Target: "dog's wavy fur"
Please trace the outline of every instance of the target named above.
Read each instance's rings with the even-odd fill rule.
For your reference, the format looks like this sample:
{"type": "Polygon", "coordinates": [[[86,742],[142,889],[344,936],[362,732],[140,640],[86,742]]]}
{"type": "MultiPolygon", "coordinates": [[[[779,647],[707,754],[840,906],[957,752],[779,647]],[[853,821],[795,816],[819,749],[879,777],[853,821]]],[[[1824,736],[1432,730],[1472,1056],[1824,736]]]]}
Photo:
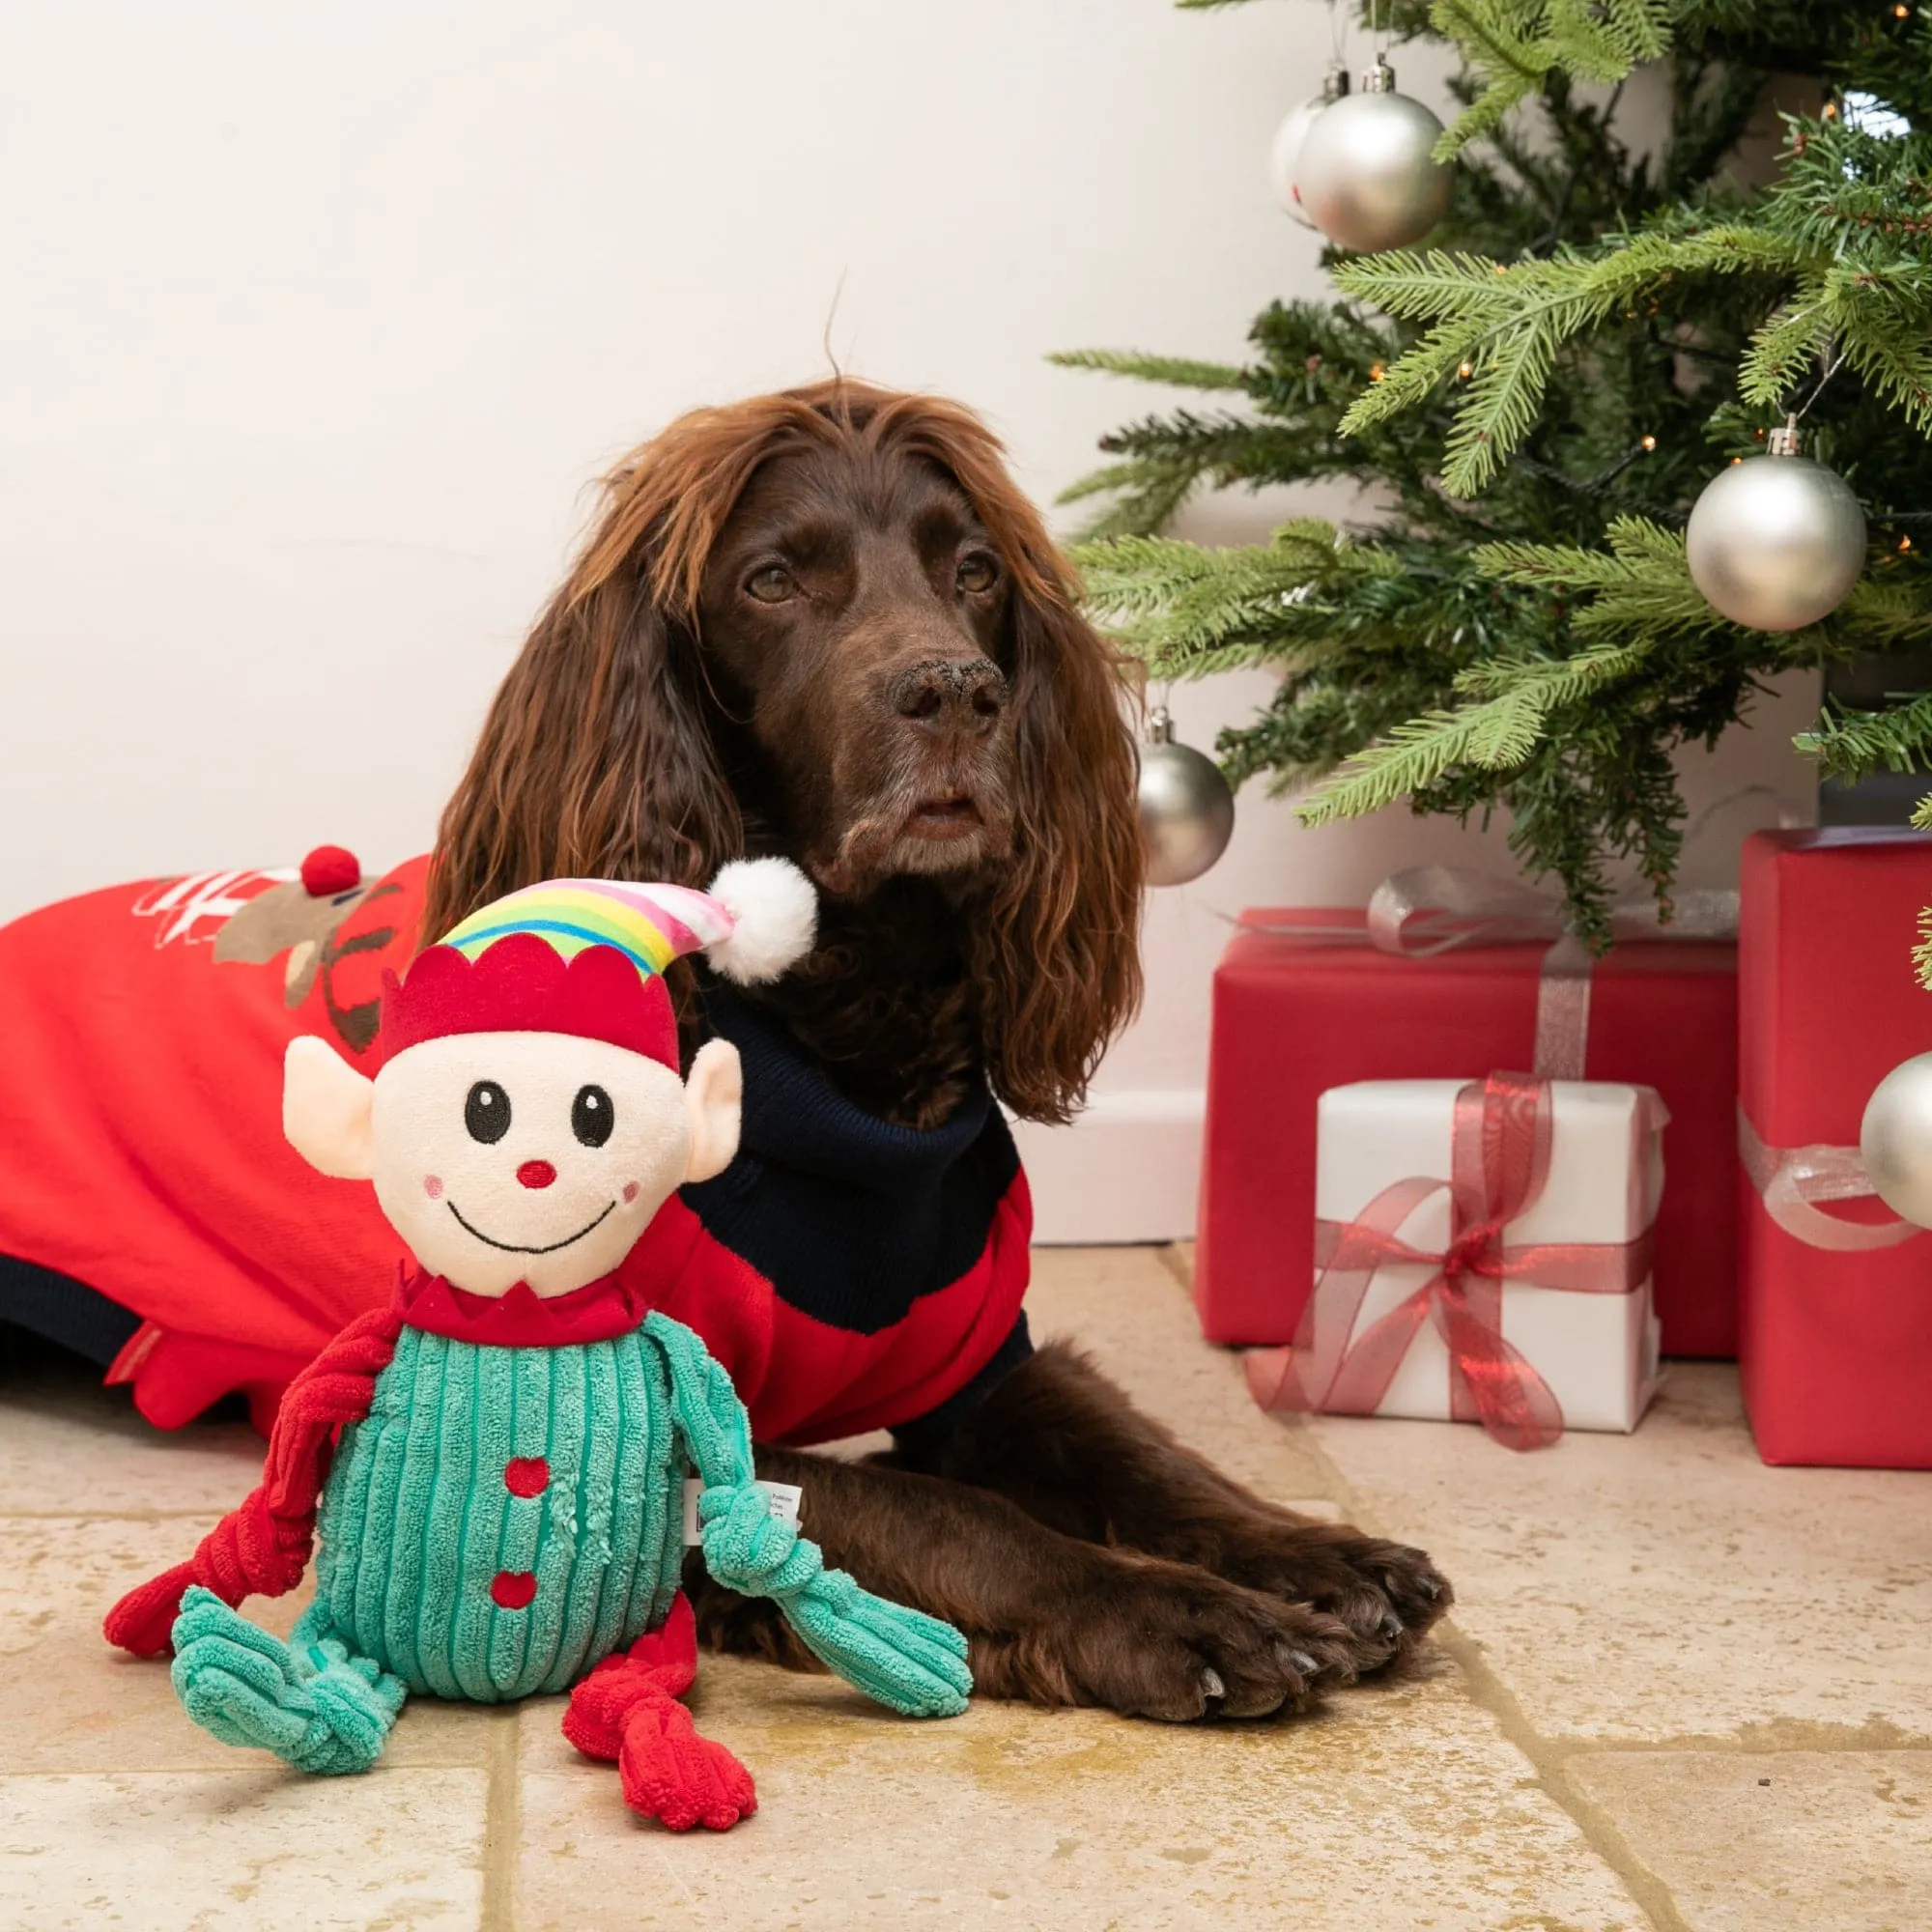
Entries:
{"type": "Polygon", "coordinates": [[[984,1064],[995,1092],[1022,1118],[1062,1122],[1076,1110],[1106,1043],[1138,1007],[1142,983],[1136,938],[1144,856],[1134,810],[1134,752],[1122,706],[1123,666],[1077,611],[1075,581],[1037,512],[1007,476],[998,440],[974,414],[953,403],[838,380],[688,413],[628,456],[606,477],[601,515],[496,697],[469,766],[441,818],[424,928],[430,940],[492,897],[548,876],[615,876],[699,885],[747,847],[746,823],[714,748],[696,612],[708,556],[741,495],[762,464],[815,445],[872,445],[929,462],[952,477],[981,521],[1010,578],[1009,644],[1017,781],[1013,854],[968,930],[984,1064]]]}

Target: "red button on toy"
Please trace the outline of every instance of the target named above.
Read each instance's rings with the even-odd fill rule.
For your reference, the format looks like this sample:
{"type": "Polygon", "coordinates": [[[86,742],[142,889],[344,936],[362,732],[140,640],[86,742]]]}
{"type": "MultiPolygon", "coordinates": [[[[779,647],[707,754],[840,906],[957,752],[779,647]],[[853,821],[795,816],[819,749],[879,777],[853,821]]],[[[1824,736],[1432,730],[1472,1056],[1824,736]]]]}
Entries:
{"type": "Polygon", "coordinates": [[[550,1469],[545,1458],[514,1458],[505,1465],[503,1476],[506,1488],[515,1495],[526,1498],[537,1495],[545,1491],[550,1481],[550,1469]]]}
{"type": "Polygon", "coordinates": [[[508,1610],[521,1610],[532,1602],[536,1593],[536,1580],[532,1572],[519,1573],[504,1571],[498,1573],[492,1582],[491,1591],[494,1601],[501,1607],[508,1610]]]}

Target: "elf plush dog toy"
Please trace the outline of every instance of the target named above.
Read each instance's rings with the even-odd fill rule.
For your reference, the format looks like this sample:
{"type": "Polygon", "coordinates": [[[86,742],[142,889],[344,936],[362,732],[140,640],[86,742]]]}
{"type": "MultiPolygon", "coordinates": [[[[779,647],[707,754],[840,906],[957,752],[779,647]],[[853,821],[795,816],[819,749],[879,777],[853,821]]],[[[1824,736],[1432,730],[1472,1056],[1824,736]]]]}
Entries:
{"type": "Polygon", "coordinates": [[[287,1052],[283,1125],[298,1151],[326,1175],[373,1180],[381,1206],[418,1260],[390,1307],[352,1322],[291,1385],[274,1425],[262,1484],[180,1566],[126,1596],[105,1621],[108,1639],[141,1656],[174,1647],[172,1681],[189,1716],[217,1737],[324,1775],[366,1770],[379,1756],[408,1690],[489,1703],[571,1688],[564,1732],[582,1751],[618,1762],[626,1803],[673,1829],[726,1828],[756,1808],[752,1778],[724,1747],[698,1736],[678,1697],[696,1675],[696,1627],[679,1583],[685,1468],[696,1467],[702,1554],[711,1574],[733,1589],[775,1599],[813,1654],[872,1697],[910,1716],[957,1714],[970,1689],[963,1637],[950,1626],[869,1595],[821,1558],[755,1484],[747,1416],[723,1370],[690,1329],[652,1309],[638,1267],[613,1275],[679,1184],[719,1174],[736,1151],[742,1084],[736,1048],[711,1040],[680,1082],[676,1027],[661,970],[695,951],[740,982],[774,979],[811,946],[815,902],[806,878],[782,860],[729,865],[710,891],[560,880],[514,894],[470,916],[384,987],[383,1067],[371,1082],[311,1037],[287,1052]],[[284,1594],[303,1576],[319,1530],[316,1596],[286,1644],[236,1613],[244,1596],[284,1594]]]}

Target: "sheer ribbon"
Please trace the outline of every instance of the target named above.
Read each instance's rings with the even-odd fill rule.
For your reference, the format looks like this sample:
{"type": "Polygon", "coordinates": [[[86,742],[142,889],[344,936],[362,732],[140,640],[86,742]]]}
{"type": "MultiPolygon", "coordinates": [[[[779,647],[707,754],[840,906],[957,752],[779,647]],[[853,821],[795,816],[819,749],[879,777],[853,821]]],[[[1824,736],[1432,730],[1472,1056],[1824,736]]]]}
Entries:
{"type": "Polygon", "coordinates": [[[1651,1273],[1651,1235],[1624,1243],[1509,1243],[1504,1231],[1538,1200],[1548,1179],[1552,1124],[1549,1082],[1534,1075],[1494,1074],[1463,1087],[1455,1098],[1450,1179],[1407,1177],[1379,1191],[1352,1222],[1317,1221],[1317,1280],[1291,1346],[1249,1352],[1244,1367],[1254,1398],[1264,1408],[1368,1414],[1378,1409],[1424,1321],[1432,1320],[1449,1353],[1450,1414],[1459,1421],[1479,1420],[1491,1436],[1516,1450],[1554,1443],[1564,1428],[1560,1405],[1541,1374],[1501,1333],[1502,1283],[1517,1278],[1553,1289],[1599,1293],[1633,1293],[1651,1273]],[[1355,1338],[1354,1326],[1376,1271],[1385,1263],[1428,1264],[1431,1277],[1355,1338]],[[1425,1200],[1448,1191],[1451,1238],[1441,1254],[1420,1250],[1401,1238],[1399,1231],[1425,1200]]]}
{"type": "Polygon", "coordinates": [[[1813,1248],[1838,1252],[1869,1251],[1897,1245],[1922,1231],[1901,1218],[1873,1223],[1850,1222],[1823,1212],[1814,1204],[1874,1198],[1875,1191],[1858,1149],[1820,1143],[1792,1148],[1771,1148],[1761,1139],[1740,1103],[1738,1118],[1740,1153],[1748,1176],[1772,1219],[1784,1231],[1813,1248]]]}

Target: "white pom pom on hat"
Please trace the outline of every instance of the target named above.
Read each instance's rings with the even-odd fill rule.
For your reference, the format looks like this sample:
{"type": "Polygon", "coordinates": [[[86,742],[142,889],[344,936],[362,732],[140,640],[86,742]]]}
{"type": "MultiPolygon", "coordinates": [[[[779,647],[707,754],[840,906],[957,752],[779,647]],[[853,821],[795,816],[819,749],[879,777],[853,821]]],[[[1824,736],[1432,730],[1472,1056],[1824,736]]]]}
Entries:
{"type": "Polygon", "coordinates": [[[817,901],[813,887],[798,867],[781,857],[734,861],[722,867],[707,890],[732,918],[732,931],[703,947],[706,958],[722,976],[743,985],[773,981],[811,950],[815,940],[817,901]]]}

